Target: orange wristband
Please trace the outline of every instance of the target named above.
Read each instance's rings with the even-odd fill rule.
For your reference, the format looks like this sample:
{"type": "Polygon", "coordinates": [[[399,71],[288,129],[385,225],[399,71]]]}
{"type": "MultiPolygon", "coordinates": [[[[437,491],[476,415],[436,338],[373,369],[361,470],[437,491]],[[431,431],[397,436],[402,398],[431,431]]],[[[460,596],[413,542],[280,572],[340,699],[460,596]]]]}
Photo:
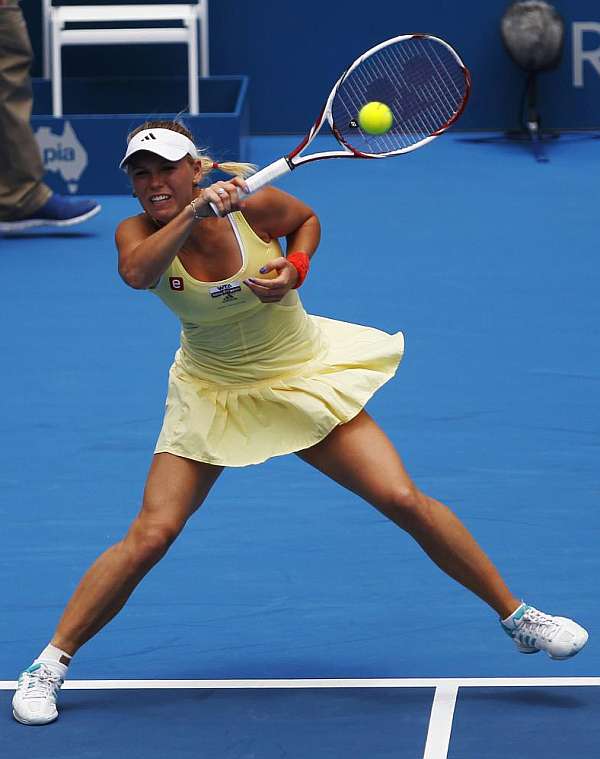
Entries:
{"type": "Polygon", "coordinates": [[[308,273],[310,266],[310,258],[307,253],[300,251],[295,251],[287,256],[287,260],[296,268],[298,275],[297,281],[293,289],[299,288],[303,283],[308,273]]]}

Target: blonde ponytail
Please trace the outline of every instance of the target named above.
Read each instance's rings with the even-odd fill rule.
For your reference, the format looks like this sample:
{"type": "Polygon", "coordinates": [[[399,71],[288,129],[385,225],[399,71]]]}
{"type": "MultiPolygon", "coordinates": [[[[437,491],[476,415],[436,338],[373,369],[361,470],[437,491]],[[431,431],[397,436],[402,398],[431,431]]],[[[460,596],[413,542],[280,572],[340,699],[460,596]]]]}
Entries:
{"type": "Polygon", "coordinates": [[[206,176],[212,171],[216,169],[230,175],[245,178],[251,175],[257,170],[257,166],[253,164],[241,162],[216,162],[213,158],[199,150],[199,158],[201,164],[203,175],[206,176]]]}

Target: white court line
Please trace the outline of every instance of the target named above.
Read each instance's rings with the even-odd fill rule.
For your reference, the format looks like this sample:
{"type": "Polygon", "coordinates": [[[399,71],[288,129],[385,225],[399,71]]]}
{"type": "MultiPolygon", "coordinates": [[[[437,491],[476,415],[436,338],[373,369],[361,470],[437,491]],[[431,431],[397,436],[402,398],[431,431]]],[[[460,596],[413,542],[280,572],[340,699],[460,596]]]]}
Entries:
{"type": "Polygon", "coordinates": [[[436,688],[430,717],[426,742],[423,759],[447,759],[455,707],[459,686],[455,684],[444,684],[436,688]]]}
{"type": "MultiPolygon", "coordinates": [[[[84,680],[66,681],[64,688],[73,690],[128,689],[270,689],[333,688],[435,688],[423,759],[447,759],[455,707],[459,688],[464,687],[563,687],[600,686],[600,677],[547,677],[543,678],[390,678],[368,679],[297,679],[241,680],[84,680]]],[[[16,681],[0,681],[0,690],[13,690],[16,686],[16,681]]]]}
{"type": "MultiPolygon", "coordinates": [[[[67,681],[63,687],[67,689],[82,690],[107,689],[245,689],[334,688],[413,688],[492,687],[559,687],[600,686],[600,677],[547,677],[543,678],[389,678],[367,679],[282,679],[224,680],[77,680],[67,681]]],[[[0,690],[10,690],[16,688],[16,681],[0,681],[0,690]]]]}

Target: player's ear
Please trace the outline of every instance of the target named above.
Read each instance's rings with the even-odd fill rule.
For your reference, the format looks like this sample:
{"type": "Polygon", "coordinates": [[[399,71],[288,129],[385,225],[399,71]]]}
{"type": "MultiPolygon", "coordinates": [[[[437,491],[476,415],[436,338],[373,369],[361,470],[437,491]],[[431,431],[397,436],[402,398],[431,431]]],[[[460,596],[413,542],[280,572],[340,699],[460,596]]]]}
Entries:
{"type": "Polygon", "coordinates": [[[202,163],[200,159],[194,161],[193,168],[193,179],[194,185],[199,185],[203,178],[202,163]]]}

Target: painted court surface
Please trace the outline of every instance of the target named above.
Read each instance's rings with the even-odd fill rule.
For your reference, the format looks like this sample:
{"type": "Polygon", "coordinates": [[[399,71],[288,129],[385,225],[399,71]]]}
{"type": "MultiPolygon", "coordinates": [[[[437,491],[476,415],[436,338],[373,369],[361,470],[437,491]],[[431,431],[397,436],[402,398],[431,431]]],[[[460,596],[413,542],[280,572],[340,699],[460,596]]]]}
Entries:
{"type": "MultiPolygon", "coordinates": [[[[119,617],[77,655],[61,699],[61,719],[47,728],[26,728],[11,720],[10,693],[17,675],[45,645],[82,572],[103,549],[119,539],[136,512],[163,409],[167,371],[178,340],[178,324],[150,294],[128,289],[117,277],[113,235],[118,220],[136,211],[134,198],[102,197],[103,212],[86,225],[65,231],[0,238],[2,387],[1,543],[0,755],[38,757],[209,757],[213,758],[504,759],[508,755],[549,759],[600,756],[599,554],[600,436],[600,260],[597,238],[597,166],[600,141],[565,136],[550,146],[550,164],[537,164],[522,145],[468,143],[456,132],[409,156],[382,162],[327,161],[293,173],[281,186],[313,204],[324,225],[323,242],[301,295],[308,312],[406,333],[406,355],[396,377],[369,403],[369,411],[386,429],[420,488],[453,506],[497,564],[514,592],[545,611],[574,617],[591,631],[583,654],[567,663],[518,654],[487,607],[442,575],[407,536],[366,505],[290,456],[225,474],[163,562],[148,576],[119,617]]],[[[293,137],[252,139],[252,161],[263,165],[295,144],[293,137]]]]}

